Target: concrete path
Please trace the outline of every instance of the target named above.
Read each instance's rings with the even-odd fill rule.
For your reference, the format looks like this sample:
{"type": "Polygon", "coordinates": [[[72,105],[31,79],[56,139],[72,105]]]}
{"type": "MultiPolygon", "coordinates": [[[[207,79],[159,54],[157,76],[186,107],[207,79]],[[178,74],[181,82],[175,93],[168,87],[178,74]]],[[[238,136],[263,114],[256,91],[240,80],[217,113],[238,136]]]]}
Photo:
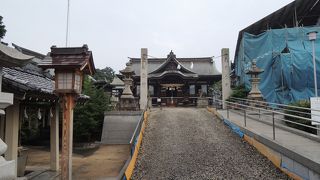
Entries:
{"type": "MultiPolygon", "coordinates": [[[[320,143],[316,141],[310,139],[282,129],[275,127],[275,142],[298,153],[319,164],[320,164],[320,143]]],[[[246,128],[251,131],[259,135],[272,139],[273,137],[273,131],[272,126],[265,123],[260,122],[254,119],[259,117],[257,115],[256,117],[250,116],[253,118],[247,118],[246,128]]],[[[244,118],[243,114],[239,113],[240,112],[229,111],[229,120],[233,122],[239,126],[244,127],[244,118]]],[[[270,117],[265,116],[261,116],[261,120],[266,122],[273,123],[270,117]]],[[[218,113],[220,113],[223,117],[227,118],[227,110],[219,110],[218,113]]],[[[318,138],[315,136],[314,134],[314,138],[318,138]]]]}
{"type": "Polygon", "coordinates": [[[157,109],[152,109],[139,153],[137,162],[132,179],[287,179],[287,176],[278,170],[273,164],[235,134],[219,120],[215,119],[212,114],[205,109],[185,108],[164,108],[163,110],[157,109]]]}

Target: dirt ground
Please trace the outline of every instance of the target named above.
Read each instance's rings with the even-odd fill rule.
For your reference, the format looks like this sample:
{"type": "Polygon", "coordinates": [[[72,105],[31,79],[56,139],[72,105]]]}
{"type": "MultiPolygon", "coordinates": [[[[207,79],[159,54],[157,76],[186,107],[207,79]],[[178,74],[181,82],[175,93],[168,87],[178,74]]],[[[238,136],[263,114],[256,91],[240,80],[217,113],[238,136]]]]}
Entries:
{"type": "MultiPolygon", "coordinates": [[[[79,154],[74,152],[73,157],[73,179],[96,179],[108,177],[116,177],[125,163],[128,158],[130,153],[129,149],[129,145],[101,145],[98,149],[92,152],[79,154]]],[[[38,170],[49,169],[50,165],[50,153],[48,148],[40,147],[27,147],[30,149],[28,157],[27,170],[38,170]]]]}

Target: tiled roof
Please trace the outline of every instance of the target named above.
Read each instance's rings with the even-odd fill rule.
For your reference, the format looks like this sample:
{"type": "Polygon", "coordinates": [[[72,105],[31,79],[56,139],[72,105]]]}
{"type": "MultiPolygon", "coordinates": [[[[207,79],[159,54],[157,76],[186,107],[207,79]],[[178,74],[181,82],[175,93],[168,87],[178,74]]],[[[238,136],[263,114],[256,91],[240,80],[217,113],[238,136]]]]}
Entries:
{"type": "MultiPolygon", "coordinates": [[[[56,97],[55,93],[54,95],[54,90],[55,86],[54,81],[39,72],[30,70],[31,69],[13,68],[3,68],[3,74],[4,72],[3,80],[5,83],[17,88],[21,90],[21,91],[28,92],[32,94],[37,97],[38,96],[40,96],[40,93],[49,95],[49,97],[56,97]]],[[[83,103],[87,101],[90,97],[86,95],[82,94],[80,94],[77,99],[77,103],[83,103]]]]}
{"type": "Polygon", "coordinates": [[[21,88],[26,91],[37,91],[45,93],[53,94],[54,86],[54,81],[40,73],[35,71],[28,70],[24,70],[20,68],[3,68],[4,75],[2,80],[7,81],[13,83],[17,83],[18,86],[19,84],[19,88],[21,88]]]}
{"type": "Polygon", "coordinates": [[[111,81],[110,85],[115,86],[124,86],[124,82],[119,78],[117,77],[119,76],[114,76],[114,78],[112,82],[111,81]]]}
{"type": "MultiPolygon", "coordinates": [[[[178,62],[184,66],[187,69],[198,74],[199,76],[204,75],[221,75],[221,74],[217,69],[214,62],[211,57],[201,57],[199,58],[176,58],[178,62]]],[[[168,58],[148,58],[148,73],[152,72],[162,65],[167,59],[168,58]]],[[[140,65],[141,59],[139,58],[130,58],[130,60],[132,64],[132,68],[135,72],[135,75],[140,76],[140,65]]]]}
{"type": "Polygon", "coordinates": [[[0,62],[1,66],[11,67],[14,66],[22,66],[30,62],[30,61],[33,57],[34,56],[29,56],[24,54],[13,48],[9,47],[5,45],[0,42],[0,62]]]}
{"type": "Polygon", "coordinates": [[[45,57],[45,55],[31,50],[24,48],[13,43],[12,42],[12,46],[16,49],[22,53],[26,55],[33,56],[39,59],[44,59],[45,57]]]}
{"type": "Polygon", "coordinates": [[[76,47],[58,48],[54,46],[51,47],[51,52],[45,57],[41,63],[39,63],[39,66],[43,68],[60,68],[62,69],[70,67],[73,68],[75,67],[80,68],[84,68],[83,70],[91,74],[95,73],[95,69],[94,65],[92,52],[87,49],[89,48],[85,45],[81,47],[76,47]]]}

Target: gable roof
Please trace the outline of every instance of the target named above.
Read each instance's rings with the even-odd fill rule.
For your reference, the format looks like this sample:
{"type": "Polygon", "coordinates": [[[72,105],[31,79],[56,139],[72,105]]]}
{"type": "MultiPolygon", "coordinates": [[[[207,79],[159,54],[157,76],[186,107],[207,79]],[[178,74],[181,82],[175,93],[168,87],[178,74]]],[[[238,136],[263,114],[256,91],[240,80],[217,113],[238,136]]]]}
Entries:
{"type": "Polygon", "coordinates": [[[176,56],[172,51],[171,51],[167,57],[167,60],[161,64],[158,68],[148,74],[149,77],[152,78],[160,78],[166,75],[170,75],[175,74],[184,78],[197,78],[198,76],[197,74],[186,68],[179,62],[177,61],[176,56]]]}
{"type": "Polygon", "coordinates": [[[110,84],[110,85],[115,86],[124,86],[124,82],[116,75],[115,75],[111,83],[110,84]]]}
{"type": "MultiPolygon", "coordinates": [[[[221,72],[218,71],[215,65],[215,63],[211,57],[207,57],[187,58],[176,58],[175,56],[175,60],[188,71],[195,73],[199,76],[204,75],[221,75],[221,72]]],[[[168,58],[148,58],[148,73],[150,73],[156,70],[166,62],[168,58]]],[[[140,76],[140,67],[141,59],[139,58],[130,58],[130,61],[132,65],[132,69],[136,72],[135,73],[136,76],[140,76]]]]}

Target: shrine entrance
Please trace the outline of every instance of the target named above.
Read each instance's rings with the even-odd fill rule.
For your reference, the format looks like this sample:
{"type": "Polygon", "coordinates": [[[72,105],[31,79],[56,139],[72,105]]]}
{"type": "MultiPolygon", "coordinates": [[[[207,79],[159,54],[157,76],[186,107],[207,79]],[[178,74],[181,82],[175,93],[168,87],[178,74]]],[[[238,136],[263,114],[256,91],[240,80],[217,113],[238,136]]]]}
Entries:
{"type": "Polygon", "coordinates": [[[179,101],[183,96],[183,94],[184,84],[160,84],[162,97],[164,101],[164,103],[168,106],[177,106],[177,105],[179,101]]]}

